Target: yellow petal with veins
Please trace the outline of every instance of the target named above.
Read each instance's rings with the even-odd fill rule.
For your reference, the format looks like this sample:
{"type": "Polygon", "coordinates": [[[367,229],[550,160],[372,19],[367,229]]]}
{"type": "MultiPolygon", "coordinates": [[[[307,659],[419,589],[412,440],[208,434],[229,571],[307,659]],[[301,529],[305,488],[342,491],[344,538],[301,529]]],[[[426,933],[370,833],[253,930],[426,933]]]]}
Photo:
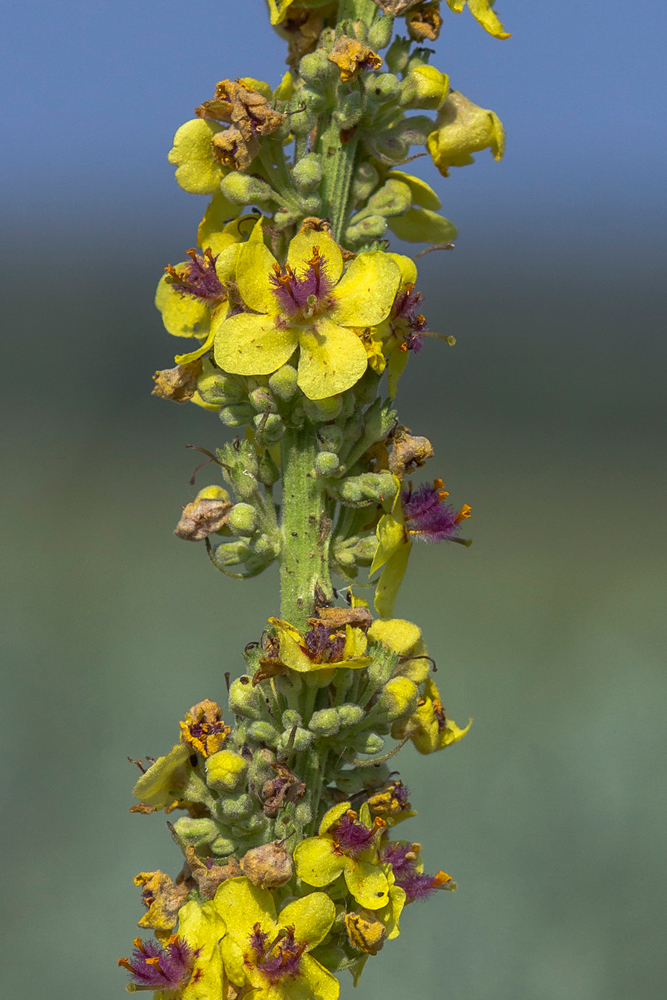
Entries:
{"type": "Polygon", "coordinates": [[[296,329],[278,329],[272,316],[243,313],[228,318],[217,327],[215,336],[214,353],[216,364],[225,371],[232,374],[249,375],[264,375],[271,374],[288,361],[296,346],[296,329]]]}
{"type": "Polygon", "coordinates": [[[277,923],[275,906],[271,892],[256,886],[243,876],[225,880],[218,888],[213,903],[217,911],[224,921],[228,933],[236,944],[243,950],[247,949],[249,935],[255,923],[259,923],[263,933],[274,937],[279,928],[277,923]]]}
{"type": "Polygon", "coordinates": [[[339,394],[354,385],[367,369],[367,355],[361,340],[353,331],[337,324],[327,317],[320,317],[316,326],[298,329],[301,350],[298,367],[298,385],[309,399],[316,400],[339,394]]]}
{"type": "MultiPolygon", "coordinates": [[[[309,989],[308,997],[312,996],[318,1000],[337,1000],[340,992],[340,984],[335,976],[310,955],[305,954],[302,958],[300,972],[302,977],[306,980],[309,989]]],[[[287,997],[286,1000],[297,1000],[297,998],[287,997]]]]}
{"type": "Polygon", "coordinates": [[[384,320],[389,314],[399,287],[401,276],[399,267],[389,254],[379,251],[372,251],[360,254],[351,263],[333,292],[333,296],[336,304],[329,315],[334,322],[343,326],[362,327],[376,326],[384,320]]]}
{"type": "Polygon", "coordinates": [[[316,246],[326,262],[325,272],[330,284],[337,284],[343,272],[343,261],[339,247],[328,233],[311,231],[300,233],[292,239],[289,245],[287,260],[288,265],[301,277],[303,271],[308,269],[308,263],[313,256],[313,250],[316,246]]]}
{"type": "Polygon", "coordinates": [[[263,243],[250,239],[242,248],[238,256],[236,265],[237,283],[240,294],[247,306],[259,313],[278,312],[278,301],[273,291],[270,279],[277,261],[271,252],[263,243]]]}
{"type": "Polygon", "coordinates": [[[278,921],[281,928],[294,927],[294,934],[296,941],[308,941],[307,952],[322,942],[330,930],[336,915],[335,905],[325,893],[317,892],[295,900],[283,908],[279,914],[278,921]]]}

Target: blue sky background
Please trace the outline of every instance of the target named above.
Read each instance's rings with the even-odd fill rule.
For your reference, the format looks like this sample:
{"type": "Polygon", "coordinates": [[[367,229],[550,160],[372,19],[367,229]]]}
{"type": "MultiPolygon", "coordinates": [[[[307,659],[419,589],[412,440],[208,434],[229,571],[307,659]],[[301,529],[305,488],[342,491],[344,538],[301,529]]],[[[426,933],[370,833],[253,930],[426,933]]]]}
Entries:
{"type": "MultiPolygon", "coordinates": [[[[450,217],[460,226],[462,238],[501,241],[509,229],[547,248],[552,240],[601,245],[610,261],[645,260],[663,240],[665,217],[664,178],[667,7],[661,1],[588,3],[577,0],[500,0],[498,10],[514,37],[502,42],[489,37],[465,10],[459,17],[448,12],[433,62],[450,74],[452,85],[499,114],[508,131],[507,157],[497,166],[487,152],[479,156],[477,166],[453,171],[450,180],[439,179],[428,160],[417,161],[414,169],[435,182],[450,217]]],[[[0,169],[3,208],[15,222],[26,217],[61,226],[112,211],[151,215],[154,223],[195,219],[202,205],[174,190],[171,167],[164,161],[173,132],[220,78],[249,74],[275,82],[283,72],[283,44],[268,31],[263,0],[180,3],[173,0],[6,2],[2,4],[0,51],[1,94],[0,123],[5,151],[0,169]]]]}

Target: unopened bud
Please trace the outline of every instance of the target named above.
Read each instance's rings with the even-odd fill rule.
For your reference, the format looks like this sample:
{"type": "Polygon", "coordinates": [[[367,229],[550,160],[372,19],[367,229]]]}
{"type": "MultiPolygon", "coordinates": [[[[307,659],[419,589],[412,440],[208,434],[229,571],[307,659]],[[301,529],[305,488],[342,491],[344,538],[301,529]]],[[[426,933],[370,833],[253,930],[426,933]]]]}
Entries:
{"type": "Polygon", "coordinates": [[[395,496],[397,487],[393,476],[388,473],[367,473],[354,477],[349,477],[341,483],[340,494],[343,502],[355,503],[372,502],[383,502],[395,496]]]}
{"type": "Polygon", "coordinates": [[[348,129],[354,127],[360,120],[364,111],[364,107],[360,91],[352,91],[351,93],[343,96],[339,102],[333,114],[333,118],[340,129],[348,129]]]}
{"type": "Polygon", "coordinates": [[[274,397],[269,389],[265,387],[260,387],[249,393],[249,402],[258,413],[277,413],[277,405],[274,397]]]}
{"type": "Polygon", "coordinates": [[[224,407],[220,411],[219,416],[222,422],[228,426],[232,427],[241,426],[251,421],[255,414],[254,409],[248,404],[238,404],[224,407]]]}
{"type": "Polygon", "coordinates": [[[292,750],[296,752],[302,752],[312,745],[313,739],[313,733],[300,726],[295,727],[293,726],[288,730],[286,729],[282,734],[277,744],[277,748],[278,752],[292,750]]]}
{"type": "Polygon", "coordinates": [[[235,378],[218,371],[212,371],[201,375],[197,382],[197,390],[203,401],[211,404],[223,406],[240,402],[245,397],[245,387],[235,378]]]}
{"type": "Polygon", "coordinates": [[[329,61],[326,52],[321,49],[316,50],[303,56],[299,64],[299,75],[314,89],[318,90],[324,88],[331,79],[333,79],[335,72],[333,65],[329,61]]]}
{"type": "Polygon", "coordinates": [[[257,742],[264,743],[275,748],[279,740],[281,733],[271,723],[264,721],[254,721],[248,728],[248,735],[257,742]]]}
{"type": "MultiPolygon", "coordinates": [[[[319,156],[315,154],[308,154],[298,161],[294,166],[292,171],[295,183],[300,192],[307,193],[317,188],[322,178],[322,168],[319,156]]],[[[327,66],[331,65],[327,61],[327,66]]]]}
{"type": "Polygon", "coordinates": [[[257,525],[257,511],[253,505],[245,503],[238,503],[232,507],[229,516],[228,524],[232,532],[237,535],[250,536],[254,533],[257,525]]]}
{"type": "Polygon", "coordinates": [[[260,179],[238,171],[233,171],[226,176],[221,183],[220,188],[224,196],[233,204],[239,205],[266,204],[279,199],[268,183],[260,179]]]}
{"type": "Polygon", "coordinates": [[[392,38],[394,23],[394,19],[391,14],[385,12],[382,16],[377,18],[368,32],[368,44],[373,50],[378,51],[386,47],[390,42],[392,38]]]}
{"type": "Polygon", "coordinates": [[[409,38],[403,38],[397,35],[394,39],[387,52],[385,58],[385,62],[389,71],[393,74],[397,74],[403,72],[407,66],[409,58],[409,54],[412,42],[409,38]]]}
{"type": "Polygon", "coordinates": [[[262,702],[260,694],[256,687],[253,687],[250,677],[243,676],[234,680],[231,684],[228,701],[230,710],[233,714],[253,720],[261,720],[265,714],[265,708],[262,702]]]}
{"type": "Polygon", "coordinates": [[[365,719],[365,712],[362,707],[351,703],[340,705],[336,710],[340,720],[341,727],[352,727],[360,724],[365,719]]]}
{"type": "Polygon", "coordinates": [[[285,431],[285,426],[281,416],[275,412],[267,414],[258,414],[254,419],[254,424],[257,430],[257,444],[267,445],[275,443],[281,439],[285,431]]]}
{"type": "Polygon", "coordinates": [[[303,403],[304,410],[311,421],[316,422],[323,422],[335,419],[339,414],[342,408],[342,399],[338,396],[333,396],[316,400],[312,400],[304,398],[303,403]]]}
{"type": "Polygon", "coordinates": [[[325,737],[329,737],[334,735],[340,730],[341,721],[336,709],[324,709],[314,713],[309,724],[309,729],[318,736],[325,737]]]}
{"type": "Polygon", "coordinates": [[[244,541],[237,541],[239,542],[223,543],[217,546],[214,553],[216,562],[223,566],[234,566],[245,562],[251,556],[251,551],[248,546],[244,541]]]}
{"type": "Polygon", "coordinates": [[[371,215],[381,215],[386,217],[399,215],[408,210],[412,202],[410,187],[401,181],[389,178],[384,185],[369,198],[367,208],[371,215]]]}
{"type": "Polygon", "coordinates": [[[384,740],[376,733],[370,733],[368,734],[361,734],[350,741],[350,745],[360,752],[366,754],[377,754],[384,748],[384,740]]]}
{"type": "Polygon", "coordinates": [[[338,452],[341,446],[343,438],[343,432],[341,428],[334,424],[322,426],[318,432],[317,439],[318,448],[323,452],[338,452]]]}
{"type": "Polygon", "coordinates": [[[281,716],[281,723],[285,730],[290,730],[295,726],[301,726],[303,721],[300,713],[293,709],[286,709],[281,716]]]}
{"type": "Polygon", "coordinates": [[[437,110],[441,107],[446,99],[449,89],[449,77],[433,66],[427,64],[413,68],[404,81],[401,88],[400,106],[407,109],[414,109],[437,110]]]}
{"type": "Polygon", "coordinates": [[[240,866],[245,876],[254,884],[263,889],[271,889],[285,884],[291,877],[293,873],[293,863],[291,857],[284,847],[281,841],[276,841],[249,850],[240,860],[240,866]]]}
{"type": "Polygon", "coordinates": [[[178,819],[174,825],[174,832],[178,840],[183,846],[192,844],[195,848],[203,844],[208,843],[215,839],[219,832],[217,825],[213,819],[207,818],[193,818],[185,816],[178,819]]]}
{"type": "Polygon", "coordinates": [[[385,684],[381,692],[377,706],[377,711],[386,717],[387,722],[391,722],[412,714],[416,710],[418,698],[418,689],[407,677],[394,677],[385,684]]]}
{"type": "Polygon", "coordinates": [[[272,392],[282,400],[287,402],[297,392],[297,379],[298,375],[297,370],[290,365],[284,365],[271,375],[269,379],[269,386],[272,392]]]}
{"type": "Polygon", "coordinates": [[[208,758],[206,762],[207,782],[208,786],[216,790],[228,792],[233,791],[241,782],[247,771],[247,762],[238,754],[229,750],[222,750],[208,758]]]}
{"type": "Polygon", "coordinates": [[[316,456],[315,463],[315,470],[318,476],[324,477],[328,477],[334,474],[340,468],[340,462],[337,454],[333,452],[322,451],[316,456]]]}
{"type": "Polygon", "coordinates": [[[247,818],[253,812],[254,806],[252,798],[244,792],[234,794],[222,797],[218,801],[218,808],[223,819],[228,822],[247,818]]]}
{"type": "Polygon", "coordinates": [[[357,245],[369,242],[383,237],[387,228],[387,220],[382,216],[372,215],[365,218],[357,224],[348,226],[345,232],[345,237],[347,242],[353,245],[357,245]]]}

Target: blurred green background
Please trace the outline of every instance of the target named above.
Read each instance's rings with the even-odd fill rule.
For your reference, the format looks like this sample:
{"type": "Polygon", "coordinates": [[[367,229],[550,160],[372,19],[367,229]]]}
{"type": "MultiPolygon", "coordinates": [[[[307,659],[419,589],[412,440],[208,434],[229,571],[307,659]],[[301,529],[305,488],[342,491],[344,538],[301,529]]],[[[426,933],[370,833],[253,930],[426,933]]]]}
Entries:
{"type": "MultiPolygon", "coordinates": [[[[665,740],[664,319],[664,209],[654,200],[649,159],[639,156],[622,200],[595,185],[595,163],[608,164],[607,150],[592,140],[581,186],[575,170],[554,186],[537,167],[530,188],[507,179],[536,145],[540,102],[531,94],[536,122],[516,121],[519,149],[500,167],[484,160],[441,185],[462,235],[455,252],[424,257],[420,271],[430,325],[459,339],[453,350],[432,340],[411,363],[398,395],[402,421],[432,439],[437,455],[427,474],[443,476],[454,503],[472,503],[471,547],[417,547],[395,612],[422,624],[448,710],[460,724],[471,714],[475,724],[463,743],[430,759],[405,751],[397,761],[419,813],[408,834],[424,843],[427,868],[450,871],[461,888],[406,911],[402,935],[368,965],[359,990],[368,1000],[455,994],[458,1000],[652,1000],[665,996],[665,740]]],[[[175,741],[178,718],[201,697],[224,699],[224,670],[241,671],[240,651],[277,609],[276,573],[242,584],[214,573],[201,546],[182,543],[171,534],[181,506],[195,495],[188,481],[196,461],[183,445],[216,446],[231,433],[211,414],[151,398],[151,373],[169,364],[174,347],[151,304],[154,285],[165,263],[182,259],[203,206],[170,186],[169,171],[151,145],[135,177],[92,172],[89,190],[66,184],[66,169],[49,167],[63,152],[39,139],[50,120],[15,115],[39,156],[11,154],[16,183],[5,187],[0,307],[3,326],[4,693],[3,720],[4,991],[15,1000],[121,997],[125,979],[114,960],[128,951],[141,910],[132,879],[138,870],[177,870],[180,863],[161,816],[129,815],[135,770],[125,757],[162,754],[175,741]]],[[[132,20],[134,5],[120,3],[127,22],[113,64],[99,29],[110,95],[136,67],[127,54],[144,25],[132,20]]],[[[175,94],[166,88],[162,145],[221,72],[197,66],[197,84],[181,79],[183,114],[169,110],[175,94]]],[[[524,47],[489,64],[482,31],[474,32],[491,104],[494,81],[511,78],[524,47]]],[[[53,35],[63,75],[69,35],[85,21],[84,5],[66,4],[65,33],[53,35]]],[[[516,32],[538,41],[542,25],[506,1],[502,14],[516,32]]],[[[20,82],[34,101],[39,59],[29,32],[24,47],[36,65],[20,82]]],[[[556,42],[542,42],[554,65],[535,77],[544,94],[557,70],[556,42]]],[[[68,96],[74,142],[85,146],[79,106],[68,96]]],[[[591,65],[575,58],[578,38],[563,50],[595,89],[591,65]]],[[[575,163],[574,151],[552,147],[552,159],[575,163]]],[[[123,90],[118,118],[136,106],[123,90]]],[[[502,117],[519,117],[509,92],[502,117]]],[[[281,56],[276,52],[266,75],[277,76],[281,56]]],[[[554,122],[571,113],[553,101],[554,122]]],[[[123,158],[110,134],[109,157],[123,158]]],[[[209,467],[197,482],[215,481],[209,467]]]]}

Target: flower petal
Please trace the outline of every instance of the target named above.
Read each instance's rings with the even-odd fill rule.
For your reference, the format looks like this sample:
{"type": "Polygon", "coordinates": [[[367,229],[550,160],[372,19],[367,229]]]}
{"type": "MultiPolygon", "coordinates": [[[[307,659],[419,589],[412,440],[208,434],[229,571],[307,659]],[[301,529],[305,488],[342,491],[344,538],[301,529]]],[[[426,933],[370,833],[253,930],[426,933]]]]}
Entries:
{"type": "Polygon", "coordinates": [[[401,272],[401,288],[404,288],[407,283],[415,284],[417,280],[417,268],[414,262],[411,258],[401,254],[391,253],[388,255],[395,261],[401,272]]]}
{"type": "Polygon", "coordinates": [[[277,312],[277,300],[272,290],[270,279],[273,267],[278,263],[270,250],[261,242],[249,240],[242,248],[237,259],[236,272],[238,289],[244,301],[251,309],[261,313],[277,312]]]}
{"type": "Polygon", "coordinates": [[[338,1000],[340,989],[340,984],[336,977],[310,955],[304,955],[301,964],[301,976],[306,979],[312,996],[317,1000],[338,1000]]]}
{"type": "Polygon", "coordinates": [[[307,952],[323,941],[332,926],[336,913],[335,904],[327,895],[321,892],[315,892],[289,903],[279,914],[278,922],[282,928],[293,926],[295,939],[300,942],[308,941],[307,952]]]}
{"type": "Polygon", "coordinates": [[[335,285],[339,280],[343,271],[343,261],[339,247],[329,234],[325,232],[316,232],[311,230],[304,233],[300,233],[291,240],[288,251],[287,262],[300,278],[302,272],[308,268],[308,261],[313,257],[313,249],[317,247],[321,255],[326,261],[325,273],[331,285],[335,285]]]}
{"type": "Polygon", "coordinates": [[[217,192],[221,180],[228,171],[214,155],[211,145],[212,136],[221,131],[222,126],[213,121],[196,118],[187,122],[178,129],[173,140],[174,144],[168,155],[169,162],[177,166],[175,174],[176,181],[185,191],[195,194],[205,194],[217,192]]]}
{"type": "Polygon", "coordinates": [[[378,866],[368,862],[357,862],[354,867],[345,872],[345,880],[350,892],[358,903],[368,909],[376,910],[385,906],[389,900],[389,885],[385,875],[378,866]]]}
{"type": "Polygon", "coordinates": [[[351,807],[351,802],[343,802],[331,807],[324,815],[321,821],[318,832],[321,835],[325,834],[351,807]]]}
{"type": "Polygon", "coordinates": [[[388,620],[375,620],[368,631],[368,640],[376,642],[381,642],[394,652],[404,657],[413,651],[421,636],[420,629],[414,624],[404,619],[390,619],[388,620]]]}
{"type": "Polygon", "coordinates": [[[336,304],[329,315],[334,322],[344,326],[363,327],[375,326],[384,320],[391,310],[401,277],[399,268],[390,255],[379,250],[359,254],[352,262],[334,290],[333,295],[336,304]]]}
{"type": "Polygon", "coordinates": [[[255,923],[259,923],[263,932],[270,935],[275,935],[278,929],[275,906],[272,895],[268,890],[257,887],[247,877],[243,876],[225,880],[219,887],[213,901],[216,909],[222,918],[232,939],[242,950],[247,949],[249,937],[255,923]]]}
{"type": "Polygon", "coordinates": [[[222,940],[221,945],[221,951],[225,972],[229,979],[237,986],[243,986],[246,980],[245,969],[242,950],[233,940],[228,933],[222,940]]]}
{"type": "Polygon", "coordinates": [[[299,843],[294,852],[294,859],[297,876],[309,885],[320,887],[328,885],[336,879],[342,871],[353,866],[354,862],[344,855],[335,853],[334,845],[331,839],[326,837],[312,837],[299,843]]]}
{"type": "Polygon", "coordinates": [[[377,584],[375,594],[374,605],[377,612],[384,619],[392,616],[395,599],[406,571],[412,543],[408,542],[396,551],[385,565],[377,584]]]}
{"type": "MultiPolygon", "coordinates": [[[[155,305],[161,311],[163,323],[168,332],[174,336],[193,337],[206,337],[209,331],[210,321],[210,315],[208,307],[202,301],[187,295],[183,295],[168,281],[165,274],[161,279],[156,290],[155,305]]],[[[184,263],[177,267],[186,267],[184,263]]]]}
{"type": "Polygon", "coordinates": [[[297,344],[295,330],[277,328],[273,317],[242,313],[230,317],[222,322],[216,329],[214,353],[216,364],[228,373],[246,375],[263,375],[272,373],[288,361],[297,344]]]}
{"type": "Polygon", "coordinates": [[[367,369],[367,355],[360,338],[352,331],[336,324],[326,317],[317,320],[317,327],[302,328],[298,331],[301,348],[298,369],[298,385],[309,399],[316,400],[339,394],[356,384],[367,369]]]}

